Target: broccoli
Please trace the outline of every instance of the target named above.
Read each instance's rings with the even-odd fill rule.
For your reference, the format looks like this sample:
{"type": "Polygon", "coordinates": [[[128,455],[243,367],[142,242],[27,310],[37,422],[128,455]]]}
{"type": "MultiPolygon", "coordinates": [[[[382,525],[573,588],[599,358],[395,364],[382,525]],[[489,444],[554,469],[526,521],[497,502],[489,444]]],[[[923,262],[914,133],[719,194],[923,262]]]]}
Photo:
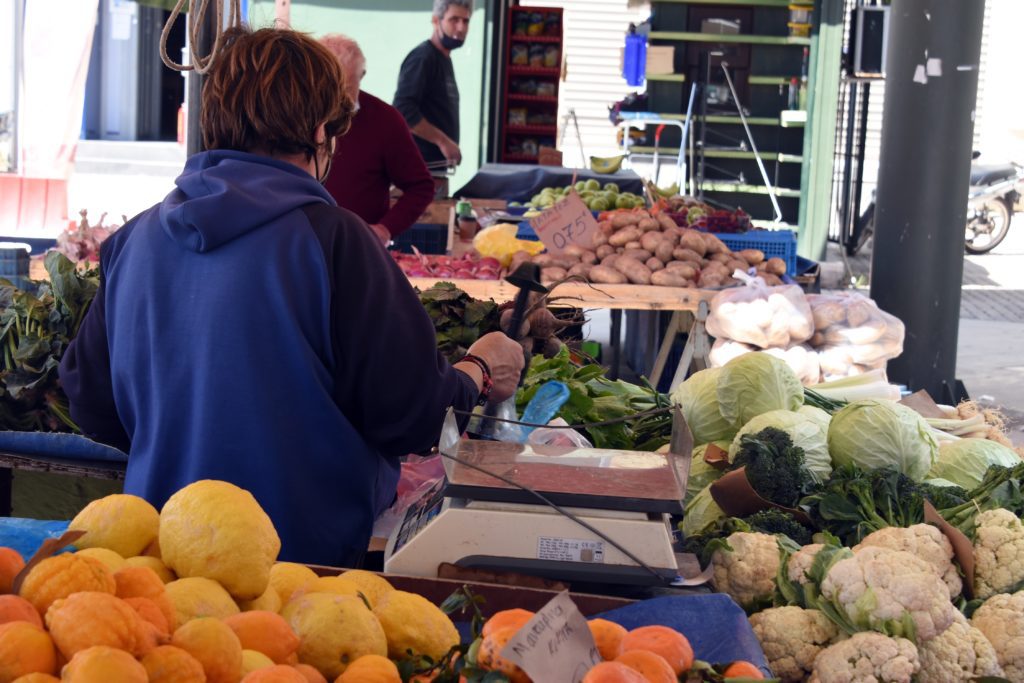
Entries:
{"type": "Polygon", "coordinates": [[[1021,480],[1024,476],[1024,463],[1011,467],[993,465],[989,467],[980,485],[969,491],[965,497],[965,502],[958,506],[941,508],[940,514],[950,523],[958,528],[968,536],[973,537],[975,527],[974,518],[979,513],[990,509],[1006,508],[1018,516],[1024,515],[1024,493],[1021,486],[1021,480]]]}
{"type": "Polygon", "coordinates": [[[957,507],[963,504],[969,499],[967,491],[959,486],[938,486],[926,483],[922,483],[918,485],[924,498],[930,502],[938,510],[957,507]]]}
{"type": "Polygon", "coordinates": [[[762,498],[786,507],[793,507],[797,504],[812,480],[805,464],[804,450],[795,446],[787,433],[771,426],[754,435],[746,434],[741,439],[741,446],[734,465],[744,467],[747,478],[753,488],[762,498]]]}
{"type": "Polygon", "coordinates": [[[812,532],[795,518],[792,514],[776,509],[767,509],[741,519],[754,531],[769,534],[783,534],[802,547],[812,542],[812,532]]]}

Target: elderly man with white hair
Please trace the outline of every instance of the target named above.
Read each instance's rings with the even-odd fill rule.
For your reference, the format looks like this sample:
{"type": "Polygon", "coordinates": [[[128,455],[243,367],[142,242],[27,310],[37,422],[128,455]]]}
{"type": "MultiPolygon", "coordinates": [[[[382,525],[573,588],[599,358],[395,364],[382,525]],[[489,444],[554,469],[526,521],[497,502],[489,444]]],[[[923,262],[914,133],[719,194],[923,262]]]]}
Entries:
{"type": "Polygon", "coordinates": [[[463,160],[459,144],[459,94],[450,53],[463,45],[467,35],[474,0],[434,0],[432,21],[433,33],[430,39],[420,44],[410,52],[402,64],[394,105],[404,116],[428,165],[434,167],[441,161],[450,166],[458,165],[463,160]]]}
{"type": "Polygon", "coordinates": [[[352,38],[332,33],[319,41],[339,59],[344,77],[346,94],[356,103],[356,112],[347,133],[338,137],[331,167],[325,186],[338,205],[351,211],[364,220],[385,244],[412,226],[434,197],[434,183],[402,115],[393,106],[359,89],[366,70],[366,60],[358,44],[352,38]],[[401,197],[391,206],[391,185],[403,191],[401,197]]]}

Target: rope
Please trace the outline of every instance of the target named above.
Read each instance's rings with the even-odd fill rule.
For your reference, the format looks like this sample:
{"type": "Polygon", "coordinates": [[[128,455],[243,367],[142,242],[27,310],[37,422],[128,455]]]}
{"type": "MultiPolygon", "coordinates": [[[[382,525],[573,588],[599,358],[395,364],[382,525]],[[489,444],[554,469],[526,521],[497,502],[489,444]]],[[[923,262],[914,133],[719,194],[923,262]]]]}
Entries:
{"type": "MultiPolygon", "coordinates": [[[[193,5],[188,13],[188,24],[190,64],[180,64],[171,59],[167,51],[167,43],[171,29],[189,0],[178,0],[162,30],[159,48],[161,60],[170,69],[181,72],[192,70],[199,74],[205,74],[210,69],[221,45],[224,28],[224,8],[222,0],[213,0],[216,14],[216,31],[213,44],[209,55],[203,56],[198,53],[200,42],[200,31],[204,24],[211,0],[192,0],[193,5]]],[[[242,24],[240,0],[230,0],[229,26],[234,27],[242,24]]]]}

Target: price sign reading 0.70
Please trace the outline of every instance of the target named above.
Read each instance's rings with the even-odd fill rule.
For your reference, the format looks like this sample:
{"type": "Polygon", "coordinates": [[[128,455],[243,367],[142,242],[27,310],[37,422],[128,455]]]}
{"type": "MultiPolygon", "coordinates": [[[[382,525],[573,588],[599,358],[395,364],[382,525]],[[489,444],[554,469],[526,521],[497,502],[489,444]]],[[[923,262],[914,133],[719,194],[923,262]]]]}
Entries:
{"type": "Polygon", "coordinates": [[[569,246],[574,245],[587,249],[591,248],[599,228],[594,216],[577,193],[573,190],[563,199],[530,221],[531,226],[547,249],[556,254],[561,253],[569,246]]]}

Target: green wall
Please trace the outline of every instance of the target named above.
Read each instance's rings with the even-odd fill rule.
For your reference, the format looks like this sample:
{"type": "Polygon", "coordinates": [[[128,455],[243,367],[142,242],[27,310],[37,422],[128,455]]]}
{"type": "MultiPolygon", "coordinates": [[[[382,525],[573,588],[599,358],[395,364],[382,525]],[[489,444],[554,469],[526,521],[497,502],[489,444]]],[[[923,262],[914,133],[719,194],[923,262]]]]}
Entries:
{"type": "MultiPolygon", "coordinates": [[[[291,8],[291,28],[318,36],[329,33],[343,33],[358,41],[367,59],[367,73],[362,83],[364,90],[390,103],[393,99],[401,64],[408,52],[431,35],[431,0],[293,0],[291,8]]],[[[469,180],[478,168],[487,133],[482,104],[485,89],[484,74],[488,60],[485,47],[488,21],[485,2],[478,0],[471,21],[466,44],[452,55],[460,96],[460,143],[463,161],[451,183],[451,189],[455,190],[469,180]]],[[[254,27],[271,26],[274,19],[274,2],[270,0],[250,2],[250,22],[254,27]]]]}

